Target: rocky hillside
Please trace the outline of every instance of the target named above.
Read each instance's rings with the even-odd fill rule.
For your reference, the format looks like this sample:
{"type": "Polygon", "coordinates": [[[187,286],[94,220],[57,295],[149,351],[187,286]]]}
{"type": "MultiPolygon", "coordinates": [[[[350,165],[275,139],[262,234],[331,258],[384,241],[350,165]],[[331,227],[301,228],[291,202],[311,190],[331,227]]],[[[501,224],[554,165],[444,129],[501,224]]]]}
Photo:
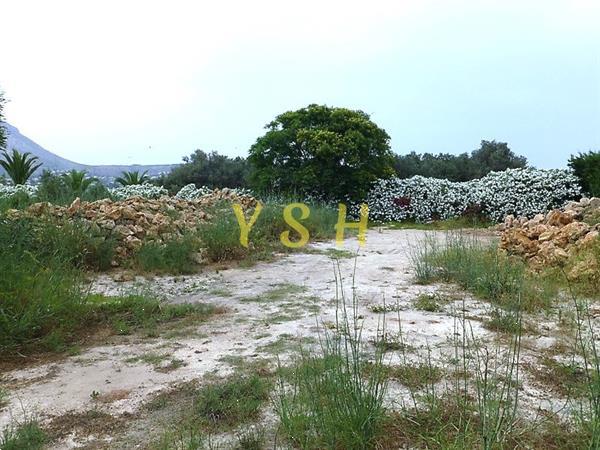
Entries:
{"type": "Polygon", "coordinates": [[[92,176],[104,178],[109,178],[119,176],[122,171],[127,171],[138,170],[143,171],[147,170],[149,175],[154,176],[170,171],[173,167],[173,164],[157,165],[86,165],[71,161],[61,157],[45,149],[29,138],[20,133],[17,128],[7,123],[2,123],[1,125],[7,130],[7,143],[6,148],[10,151],[13,147],[22,152],[29,152],[38,157],[43,164],[43,168],[50,170],[61,171],[67,171],[72,169],[81,170],[85,170],[92,176]]]}

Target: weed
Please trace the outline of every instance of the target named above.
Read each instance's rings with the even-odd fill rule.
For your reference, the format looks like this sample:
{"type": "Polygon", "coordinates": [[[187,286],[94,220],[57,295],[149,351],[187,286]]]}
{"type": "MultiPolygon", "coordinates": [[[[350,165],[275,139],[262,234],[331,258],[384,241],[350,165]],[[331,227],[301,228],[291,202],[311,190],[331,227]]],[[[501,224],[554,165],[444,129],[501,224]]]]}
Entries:
{"type": "Polygon", "coordinates": [[[208,384],[199,390],[195,403],[195,413],[203,425],[209,429],[227,429],[248,422],[257,418],[261,408],[269,398],[271,383],[267,380],[255,374],[249,375],[235,374],[227,380],[213,384],[208,384]]]}
{"type": "Polygon", "coordinates": [[[337,448],[352,449],[367,448],[372,445],[380,427],[383,414],[383,396],[387,387],[382,367],[382,352],[377,352],[368,376],[364,376],[363,369],[366,362],[363,355],[361,340],[362,329],[359,324],[356,296],[352,297],[352,306],[346,304],[346,296],[339,288],[336,300],[337,319],[336,330],[349,330],[340,334],[324,331],[318,353],[306,348],[302,349],[293,367],[283,372],[279,379],[279,391],[276,408],[284,432],[293,445],[303,448],[337,448]]]}
{"type": "Polygon", "coordinates": [[[426,294],[421,294],[414,300],[413,304],[416,309],[429,312],[439,312],[443,311],[443,305],[445,302],[439,294],[428,294],[424,293],[426,294]]]}
{"type": "Polygon", "coordinates": [[[139,270],[144,272],[182,274],[192,273],[196,270],[197,264],[194,255],[200,251],[200,242],[197,237],[191,234],[187,234],[180,238],[167,241],[163,243],[149,242],[145,242],[135,254],[134,266],[139,270]]]}
{"type": "Polygon", "coordinates": [[[33,420],[29,420],[24,423],[9,427],[2,431],[0,438],[0,450],[33,450],[42,449],[47,439],[46,435],[37,422],[33,420]]]}

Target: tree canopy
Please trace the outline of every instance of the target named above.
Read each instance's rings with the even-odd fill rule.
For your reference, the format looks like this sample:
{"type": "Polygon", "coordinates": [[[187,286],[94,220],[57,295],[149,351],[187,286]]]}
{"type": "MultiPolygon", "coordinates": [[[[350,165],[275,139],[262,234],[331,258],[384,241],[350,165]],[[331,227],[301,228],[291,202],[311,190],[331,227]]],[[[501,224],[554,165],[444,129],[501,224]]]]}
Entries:
{"type": "Polygon", "coordinates": [[[412,152],[406,155],[394,155],[394,167],[398,177],[403,178],[409,178],[415,175],[445,179],[452,181],[467,181],[480,178],[493,171],[502,171],[512,168],[521,168],[527,166],[527,159],[512,152],[506,143],[482,140],[479,149],[475,150],[470,154],[466,153],[455,155],[445,153],[433,154],[429,153],[419,154],[412,152]]]}
{"type": "Polygon", "coordinates": [[[265,127],[267,131],[250,149],[248,159],[252,166],[251,185],[259,191],[275,190],[289,193],[322,195],[326,198],[340,200],[346,198],[363,199],[373,181],[393,175],[393,158],[390,148],[388,134],[374,123],[367,114],[360,111],[313,104],[296,111],[290,111],[279,115],[265,127]]]}
{"type": "Polygon", "coordinates": [[[191,183],[197,186],[207,186],[212,188],[223,187],[237,188],[246,187],[246,181],[248,173],[248,165],[245,159],[241,157],[233,158],[213,152],[207,153],[201,150],[197,150],[188,157],[183,157],[183,164],[172,169],[170,173],[157,181],[172,192],[176,192],[184,186],[191,183]]]}
{"type": "Polygon", "coordinates": [[[583,190],[590,195],[600,197],[600,152],[596,151],[590,151],[586,153],[580,153],[577,155],[571,155],[569,161],[569,165],[579,180],[579,182],[583,190]]]}

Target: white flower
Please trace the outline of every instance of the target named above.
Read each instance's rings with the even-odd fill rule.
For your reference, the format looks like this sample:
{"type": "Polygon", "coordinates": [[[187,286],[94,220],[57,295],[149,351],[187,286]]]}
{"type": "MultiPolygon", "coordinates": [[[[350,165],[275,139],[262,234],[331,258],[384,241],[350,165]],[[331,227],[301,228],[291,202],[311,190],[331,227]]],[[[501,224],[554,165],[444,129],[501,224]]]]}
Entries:
{"type": "Polygon", "coordinates": [[[138,196],[141,197],[155,199],[163,196],[168,195],[168,191],[163,187],[145,183],[145,184],[122,186],[124,187],[114,188],[109,190],[112,197],[116,200],[124,200],[129,198],[138,196]]]}
{"type": "Polygon", "coordinates": [[[412,219],[421,222],[458,217],[471,210],[482,213],[494,221],[502,221],[508,214],[530,217],[564,205],[566,201],[580,197],[581,191],[575,176],[568,170],[511,169],[501,172],[492,172],[480,179],[464,182],[453,182],[443,179],[426,178],[418,175],[408,179],[382,179],[375,182],[367,197],[370,218],[381,221],[397,221],[412,219]]]}

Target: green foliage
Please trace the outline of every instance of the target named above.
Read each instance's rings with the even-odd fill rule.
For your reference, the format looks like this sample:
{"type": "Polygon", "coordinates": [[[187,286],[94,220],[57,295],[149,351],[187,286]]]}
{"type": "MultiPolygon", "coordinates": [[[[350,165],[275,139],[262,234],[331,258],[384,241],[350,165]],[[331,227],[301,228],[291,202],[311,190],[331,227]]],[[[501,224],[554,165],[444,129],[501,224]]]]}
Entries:
{"type": "Polygon", "coordinates": [[[38,201],[48,202],[58,205],[67,205],[71,203],[78,197],[82,200],[87,201],[94,201],[106,198],[109,198],[110,194],[108,190],[100,181],[95,178],[87,178],[85,171],[79,171],[73,170],[67,173],[61,175],[57,175],[45,169],[41,175],[36,196],[38,201]]]}
{"type": "Polygon", "coordinates": [[[420,154],[413,152],[406,155],[394,155],[394,167],[399,178],[409,178],[416,175],[435,178],[446,179],[457,182],[480,178],[492,171],[503,171],[510,168],[521,168],[526,167],[527,161],[525,157],[515,155],[509,148],[506,143],[483,140],[479,149],[474,151],[470,154],[466,153],[455,155],[445,153],[435,154],[428,153],[420,154]]]}
{"type": "Polygon", "coordinates": [[[73,194],[81,198],[91,185],[97,182],[97,179],[93,178],[87,178],[87,172],[83,171],[72,170],[67,173],[63,174],[62,176],[66,184],[73,194]]]}
{"type": "Polygon", "coordinates": [[[526,266],[522,261],[499,254],[496,244],[483,244],[475,238],[458,233],[448,233],[445,243],[440,243],[434,239],[424,239],[413,249],[411,257],[418,282],[427,283],[437,280],[456,283],[465,289],[483,298],[510,309],[518,306],[528,311],[532,311],[542,308],[548,308],[557,292],[558,286],[555,280],[530,276],[526,270],[526,266]]]}
{"type": "Polygon", "coordinates": [[[150,181],[150,177],[147,174],[147,170],[141,173],[138,171],[123,171],[120,177],[115,177],[115,182],[123,186],[136,185],[140,185],[150,181]]]}
{"type": "Polygon", "coordinates": [[[183,157],[183,164],[172,169],[170,173],[158,179],[156,183],[167,188],[171,193],[175,193],[188,184],[192,183],[198,186],[206,186],[212,188],[221,188],[225,187],[236,188],[243,188],[247,187],[246,181],[249,170],[248,164],[244,158],[240,157],[233,158],[213,152],[207,153],[201,150],[197,150],[188,157],[183,157]]]}
{"type": "MultiPolygon", "coordinates": [[[[287,248],[280,241],[280,236],[282,232],[290,229],[283,217],[284,204],[277,201],[270,201],[265,203],[257,221],[249,232],[249,248],[242,247],[240,243],[240,227],[230,205],[220,205],[211,212],[212,220],[200,226],[199,231],[206,257],[210,260],[216,262],[230,260],[238,260],[249,258],[257,260],[268,258],[274,249],[285,252],[287,248]]],[[[326,239],[335,236],[335,225],[337,221],[337,211],[323,204],[310,204],[310,217],[300,222],[309,230],[310,240],[326,239]]],[[[295,232],[292,232],[290,239],[295,240],[295,232]]],[[[250,217],[253,211],[248,211],[245,216],[250,217]]],[[[297,210],[294,217],[298,217],[297,210]]]]}
{"type": "Polygon", "coordinates": [[[386,132],[371,121],[366,113],[342,108],[335,108],[312,104],[305,108],[281,114],[266,126],[267,131],[250,149],[248,159],[252,166],[251,185],[259,191],[275,190],[282,193],[317,194],[330,199],[345,199],[348,195],[353,199],[364,199],[372,181],[393,175],[389,137],[386,132]]]}
{"type": "Polygon", "coordinates": [[[196,399],[195,410],[201,423],[209,429],[227,429],[257,419],[261,408],[269,399],[271,384],[269,380],[262,378],[256,374],[247,375],[241,374],[236,374],[227,380],[214,384],[208,384],[199,391],[196,399]]]}
{"type": "Polygon", "coordinates": [[[10,220],[2,219],[0,223],[0,242],[5,243],[0,250],[0,354],[8,358],[18,352],[33,350],[63,350],[66,343],[72,341],[81,330],[103,323],[113,324],[121,332],[154,322],[168,320],[192,312],[187,305],[162,305],[158,300],[137,296],[114,299],[88,295],[82,270],[87,267],[110,263],[112,249],[106,240],[90,237],[87,230],[75,224],[58,227],[53,223],[30,219],[10,220]]]}
{"type": "Polygon", "coordinates": [[[140,249],[136,252],[134,264],[137,269],[145,272],[164,273],[181,274],[192,273],[198,264],[194,259],[194,255],[200,251],[200,243],[197,237],[187,234],[181,238],[170,240],[164,243],[148,242],[143,244],[140,249]]]}
{"type": "Polygon", "coordinates": [[[4,430],[0,436],[0,450],[38,450],[43,448],[47,440],[46,435],[37,422],[32,420],[30,420],[16,427],[10,427],[4,430]]]}
{"type": "Polygon", "coordinates": [[[276,402],[276,411],[279,417],[282,429],[294,446],[303,449],[359,449],[372,448],[381,427],[384,415],[383,400],[387,385],[382,351],[378,350],[366,373],[365,368],[368,362],[362,343],[362,327],[357,314],[357,299],[353,293],[351,304],[347,305],[342,286],[336,299],[336,329],[339,333],[331,333],[324,329],[319,350],[301,349],[299,358],[290,369],[282,369],[279,381],[279,393],[276,402]]]}
{"type": "Polygon", "coordinates": [[[0,165],[7,173],[15,185],[22,185],[26,183],[33,174],[42,164],[37,162],[39,159],[35,156],[31,156],[30,152],[21,153],[15,149],[13,149],[11,154],[5,151],[2,152],[2,158],[0,161],[0,165]]]}
{"type": "Polygon", "coordinates": [[[600,152],[596,151],[590,151],[586,153],[580,153],[576,156],[572,155],[569,160],[569,165],[579,180],[581,186],[584,191],[593,196],[600,197],[600,152]]]}

